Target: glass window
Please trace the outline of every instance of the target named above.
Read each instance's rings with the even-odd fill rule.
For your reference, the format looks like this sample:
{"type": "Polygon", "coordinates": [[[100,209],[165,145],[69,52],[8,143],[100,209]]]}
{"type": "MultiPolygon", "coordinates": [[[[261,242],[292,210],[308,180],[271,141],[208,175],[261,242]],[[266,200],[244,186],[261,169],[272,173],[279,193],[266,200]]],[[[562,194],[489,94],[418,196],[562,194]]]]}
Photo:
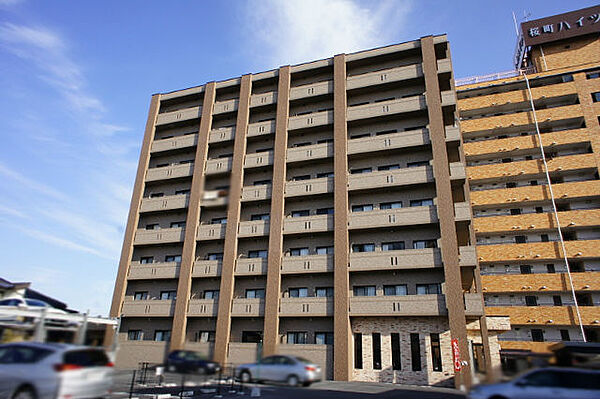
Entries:
{"type": "Polygon", "coordinates": [[[261,220],[268,221],[270,218],[270,214],[266,213],[264,214],[257,214],[251,215],[251,221],[256,221],[261,220]]]}
{"type": "Polygon", "coordinates": [[[127,339],[130,340],[142,340],[143,338],[143,334],[141,330],[129,330],[128,332],[127,339]]]}
{"type": "Polygon", "coordinates": [[[429,161],[418,161],[414,162],[408,162],[407,164],[407,168],[416,167],[427,166],[430,164],[429,161]]]}
{"type": "Polygon", "coordinates": [[[420,199],[416,200],[412,200],[410,201],[410,205],[411,207],[418,206],[433,206],[433,199],[420,199]]]}
{"type": "Polygon", "coordinates": [[[168,255],[166,256],[165,257],[165,262],[181,262],[181,255],[168,255]]]}
{"type": "Polygon", "coordinates": [[[527,243],[527,237],[525,236],[515,236],[515,243],[521,244],[523,243],[527,243]]]}
{"type": "Polygon", "coordinates": [[[391,165],[386,165],[380,166],[378,167],[378,171],[384,171],[400,169],[400,165],[398,164],[393,164],[391,165]]]}
{"type": "Polygon", "coordinates": [[[248,257],[251,258],[262,258],[266,259],[268,256],[268,250],[252,250],[248,251],[248,257]]]}
{"type": "Polygon", "coordinates": [[[398,201],[394,202],[390,202],[380,203],[380,209],[382,210],[389,209],[393,209],[402,208],[403,205],[401,201],[398,201]]]}
{"type": "Polygon", "coordinates": [[[265,290],[263,289],[247,289],[245,293],[245,297],[248,298],[264,298],[265,296],[265,290]]]}
{"type": "Polygon", "coordinates": [[[311,179],[311,175],[298,175],[300,176],[295,176],[291,179],[294,181],[300,181],[307,180],[311,179]]]}
{"type": "Polygon", "coordinates": [[[381,360],[381,334],[379,333],[372,333],[372,341],[373,369],[378,370],[382,369],[381,360]]]}
{"type": "Polygon", "coordinates": [[[172,300],[176,299],[176,291],[161,291],[160,295],[160,299],[163,300],[172,300]]]}
{"type": "Polygon", "coordinates": [[[333,215],[334,213],[334,208],[332,207],[328,207],[330,208],[318,208],[316,212],[317,215],[333,215]]]}
{"type": "Polygon", "coordinates": [[[147,300],[148,298],[148,292],[146,291],[141,291],[139,292],[135,292],[134,296],[134,300],[147,300]]]}
{"type": "Polygon", "coordinates": [[[155,230],[160,229],[160,228],[159,224],[155,223],[153,224],[147,224],[145,227],[146,230],[155,230]]]}
{"type": "Polygon", "coordinates": [[[170,224],[170,228],[185,228],[186,222],[184,221],[178,221],[176,222],[171,222],[170,224]]]}
{"type": "Polygon", "coordinates": [[[356,169],[351,169],[350,172],[352,174],[357,174],[368,173],[372,172],[372,168],[360,168],[356,169]]]}
{"type": "Polygon", "coordinates": [[[531,332],[531,337],[533,342],[544,342],[544,335],[542,330],[540,329],[532,329],[531,332]]]}
{"type": "Polygon", "coordinates": [[[384,285],[384,295],[389,296],[394,296],[407,295],[407,285],[384,285]]]}
{"type": "Polygon", "coordinates": [[[316,332],[315,335],[315,344],[319,344],[321,345],[325,344],[327,345],[331,345],[334,343],[333,332],[316,332]]]}
{"type": "Polygon", "coordinates": [[[171,330],[156,330],[154,336],[154,341],[170,341],[171,334],[171,330]]]}
{"type": "Polygon", "coordinates": [[[319,297],[333,297],[334,295],[334,288],[332,287],[317,287],[316,290],[316,296],[319,297]]]}
{"type": "Polygon", "coordinates": [[[227,217],[220,217],[218,218],[212,218],[211,220],[211,224],[226,224],[227,222],[227,217]]]}
{"type": "Polygon", "coordinates": [[[308,342],[308,333],[306,332],[288,332],[287,335],[287,343],[290,344],[307,344],[308,342]]]}
{"type": "Polygon", "coordinates": [[[149,264],[153,263],[154,258],[152,257],[154,256],[150,256],[146,257],[141,257],[140,259],[140,263],[143,264],[149,264]]]}
{"type": "Polygon", "coordinates": [[[412,369],[414,371],[421,371],[421,349],[420,338],[418,333],[411,333],[410,336],[411,351],[412,369]]]}
{"type": "Polygon", "coordinates": [[[254,181],[253,184],[254,186],[263,185],[270,185],[272,184],[271,180],[256,180],[258,181],[254,181]]]}
{"type": "Polygon", "coordinates": [[[591,72],[593,73],[589,73],[586,75],[587,79],[595,79],[600,78],[600,72],[591,72]]]}
{"type": "Polygon", "coordinates": [[[353,205],[352,208],[352,212],[358,212],[369,211],[373,210],[373,205],[371,204],[365,204],[363,205],[353,205]]]}
{"type": "Polygon", "coordinates": [[[289,288],[289,296],[292,297],[307,297],[308,295],[308,289],[303,287],[301,288],[289,288]]]}
{"type": "Polygon", "coordinates": [[[150,193],[149,198],[159,198],[164,196],[164,193],[150,193]]]}
{"type": "Polygon", "coordinates": [[[262,331],[242,331],[242,342],[251,343],[258,343],[262,342],[263,335],[262,331]]]}
{"type": "Polygon", "coordinates": [[[353,289],[354,296],[375,296],[376,294],[376,286],[372,285],[374,286],[354,286],[353,289]]]}
{"type": "Polygon", "coordinates": [[[439,334],[435,333],[430,333],[431,347],[431,351],[433,371],[442,371],[442,361],[441,354],[440,339],[439,334]]]}
{"type": "Polygon", "coordinates": [[[299,210],[297,211],[292,211],[291,213],[291,217],[303,217],[311,215],[309,210],[299,210]]]}
{"type": "Polygon", "coordinates": [[[214,342],[215,340],[215,331],[200,331],[195,334],[195,342],[214,342]]]}
{"type": "Polygon", "coordinates": [[[406,249],[405,248],[405,244],[404,241],[397,241],[395,242],[386,242],[382,243],[382,251],[402,250],[406,249]]]}
{"type": "Polygon", "coordinates": [[[181,190],[177,190],[175,191],[175,195],[183,195],[191,193],[189,189],[183,189],[181,190]]]}
{"type": "Polygon", "coordinates": [[[317,247],[316,249],[316,253],[320,255],[333,254],[334,252],[334,247],[332,246],[323,246],[321,247],[317,247]]]}
{"type": "Polygon", "coordinates": [[[570,341],[570,335],[568,330],[561,329],[560,332],[562,342],[563,341],[570,341]]]}
{"type": "Polygon", "coordinates": [[[309,249],[308,247],[305,247],[301,248],[291,248],[290,251],[290,256],[305,256],[309,255],[309,249]]]}
{"type": "Polygon", "coordinates": [[[529,265],[520,265],[520,270],[521,274],[531,274],[532,272],[531,266],[529,265]]]}
{"type": "Polygon", "coordinates": [[[357,369],[362,369],[363,367],[363,363],[362,342],[362,334],[360,333],[355,333],[354,336],[354,368],[357,369]]]}
{"type": "Polygon", "coordinates": [[[592,96],[593,102],[600,102],[600,92],[594,92],[596,93],[592,93],[592,96]]]}
{"type": "Polygon", "coordinates": [[[318,178],[333,177],[334,177],[334,172],[323,172],[321,173],[317,173],[316,177],[318,178]]]}
{"type": "Polygon", "coordinates": [[[525,296],[525,301],[527,306],[536,306],[538,305],[537,301],[537,297],[535,296],[525,296]]]}
{"type": "Polygon", "coordinates": [[[223,254],[222,252],[220,253],[209,253],[207,256],[208,260],[223,260],[223,254]]]}
{"type": "Polygon", "coordinates": [[[367,243],[363,244],[353,244],[352,247],[352,252],[373,252],[375,249],[375,245],[372,243],[367,243]]]}
{"type": "Polygon", "coordinates": [[[433,248],[437,248],[437,240],[416,240],[414,241],[413,242],[413,249],[420,249],[433,248]]]}
{"type": "Polygon", "coordinates": [[[219,295],[219,290],[205,290],[204,293],[204,299],[218,299],[219,295]]]}
{"type": "Polygon", "coordinates": [[[25,303],[29,306],[36,307],[47,307],[50,306],[46,303],[42,301],[31,299],[25,299],[25,303]]]}
{"type": "Polygon", "coordinates": [[[392,366],[393,370],[401,370],[401,356],[400,337],[400,333],[391,333],[391,339],[392,361],[392,366]]]}
{"type": "Polygon", "coordinates": [[[438,283],[435,283],[431,284],[417,284],[416,287],[417,295],[428,295],[441,294],[441,285],[438,283]]]}

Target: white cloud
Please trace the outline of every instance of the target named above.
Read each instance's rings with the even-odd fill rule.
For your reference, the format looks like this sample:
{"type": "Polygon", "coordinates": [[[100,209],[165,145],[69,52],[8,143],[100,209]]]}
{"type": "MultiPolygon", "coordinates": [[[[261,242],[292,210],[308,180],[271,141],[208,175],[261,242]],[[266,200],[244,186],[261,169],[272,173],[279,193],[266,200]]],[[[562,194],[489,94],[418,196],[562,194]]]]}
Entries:
{"type": "Polygon", "coordinates": [[[67,198],[64,194],[53,188],[29,178],[16,171],[15,171],[0,163],[0,175],[12,180],[17,183],[23,188],[23,186],[28,189],[47,196],[57,199],[64,200],[67,198]]]}
{"type": "Polygon", "coordinates": [[[71,240],[59,237],[57,235],[44,232],[39,230],[27,228],[19,226],[12,226],[12,227],[21,231],[31,237],[50,244],[67,249],[71,250],[80,251],[92,254],[103,258],[112,259],[112,257],[108,256],[97,250],[88,246],[82,245],[75,242],[71,240]]]}
{"type": "Polygon", "coordinates": [[[247,8],[248,15],[245,29],[249,47],[255,56],[264,58],[265,65],[273,67],[285,64],[293,64],[332,56],[339,53],[346,53],[384,45],[399,41],[398,34],[411,8],[410,0],[384,0],[376,2],[368,2],[362,5],[350,0],[266,0],[261,2],[249,1],[247,8]]]}
{"type": "Polygon", "coordinates": [[[12,6],[20,3],[24,1],[25,0],[0,0],[0,6],[12,6]]]}

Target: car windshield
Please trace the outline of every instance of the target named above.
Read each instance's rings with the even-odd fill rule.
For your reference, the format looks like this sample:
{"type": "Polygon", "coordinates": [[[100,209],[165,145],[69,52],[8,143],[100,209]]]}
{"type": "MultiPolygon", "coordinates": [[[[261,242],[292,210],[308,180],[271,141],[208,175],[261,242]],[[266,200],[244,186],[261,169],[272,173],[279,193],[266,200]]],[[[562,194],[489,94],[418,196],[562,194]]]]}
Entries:
{"type": "Polygon", "coordinates": [[[109,361],[105,353],[101,350],[93,350],[85,349],[83,350],[77,350],[66,352],[64,355],[64,363],[76,365],[84,367],[105,366],[109,363],[109,361]]]}
{"type": "Polygon", "coordinates": [[[35,363],[52,353],[52,351],[48,349],[16,345],[9,345],[0,347],[0,364],[18,364],[35,363]]]}
{"type": "Polygon", "coordinates": [[[0,306],[18,306],[19,302],[17,299],[8,299],[0,301],[0,306]]]}
{"type": "Polygon", "coordinates": [[[184,359],[188,360],[204,360],[202,356],[199,354],[195,352],[184,352],[184,355],[180,357],[186,358],[184,359]]]}
{"type": "Polygon", "coordinates": [[[47,305],[46,303],[41,301],[29,299],[26,299],[25,301],[28,306],[41,307],[46,307],[47,305]]]}

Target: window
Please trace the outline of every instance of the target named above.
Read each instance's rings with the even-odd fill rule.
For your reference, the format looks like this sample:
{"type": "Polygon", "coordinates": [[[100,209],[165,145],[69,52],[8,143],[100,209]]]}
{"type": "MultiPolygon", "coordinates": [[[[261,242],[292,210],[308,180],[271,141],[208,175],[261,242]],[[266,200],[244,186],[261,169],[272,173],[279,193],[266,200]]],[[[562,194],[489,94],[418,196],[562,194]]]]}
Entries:
{"type": "Polygon", "coordinates": [[[441,285],[438,283],[434,283],[432,284],[418,284],[416,285],[416,289],[417,295],[424,295],[441,294],[441,285]]]}
{"type": "Polygon", "coordinates": [[[388,130],[380,131],[375,133],[376,136],[397,133],[397,129],[391,129],[393,130],[388,130]]]}
{"type": "Polygon", "coordinates": [[[371,204],[365,204],[363,205],[353,205],[352,208],[352,212],[356,212],[371,211],[373,210],[373,205],[371,204]]]}
{"type": "Polygon", "coordinates": [[[317,287],[315,293],[317,298],[318,297],[333,297],[334,295],[334,288],[332,287],[317,287]]]}
{"type": "Polygon", "coordinates": [[[357,369],[362,369],[363,367],[362,341],[362,334],[360,333],[355,333],[354,336],[354,368],[357,369]]]}
{"type": "Polygon", "coordinates": [[[184,221],[179,221],[177,222],[171,222],[170,224],[170,228],[185,228],[186,222],[184,221]]]}
{"type": "Polygon", "coordinates": [[[410,336],[411,351],[412,369],[414,371],[421,371],[421,351],[419,333],[411,333],[410,336]]]}
{"type": "Polygon", "coordinates": [[[504,158],[500,161],[502,161],[502,163],[508,163],[512,162],[512,158],[504,158]]]}
{"type": "Polygon", "coordinates": [[[252,250],[248,251],[248,258],[262,258],[266,259],[268,256],[268,251],[266,250],[252,250]]]}
{"type": "Polygon", "coordinates": [[[554,295],[553,298],[553,302],[554,306],[562,306],[562,299],[560,295],[554,295]]]}
{"type": "Polygon", "coordinates": [[[378,370],[382,369],[381,362],[381,334],[379,333],[372,333],[372,339],[373,361],[373,369],[378,370]]]}
{"type": "Polygon", "coordinates": [[[536,214],[537,213],[543,213],[543,207],[535,207],[536,214]]]}
{"type": "Polygon", "coordinates": [[[549,237],[548,234],[541,234],[541,241],[543,242],[547,242],[549,241],[549,237]]]}
{"type": "Polygon", "coordinates": [[[515,243],[520,244],[527,243],[527,237],[525,236],[515,236],[515,243]]]}
{"type": "Polygon", "coordinates": [[[300,248],[291,248],[290,251],[290,256],[307,256],[309,253],[309,248],[307,247],[304,247],[300,248]]]}
{"type": "Polygon", "coordinates": [[[548,264],[546,265],[547,271],[547,273],[555,273],[555,268],[554,264],[548,264]]]}
{"type": "Polygon", "coordinates": [[[169,166],[169,163],[160,163],[162,164],[158,164],[157,163],[156,168],[166,167],[169,166]]]}
{"type": "Polygon", "coordinates": [[[413,242],[413,249],[420,249],[433,248],[437,248],[437,240],[416,240],[414,241],[413,242]]]}
{"type": "Polygon", "coordinates": [[[395,202],[390,202],[380,203],[380,208],[381,210],[390,209],[395,209],[402,208],[402,204],[403,205],[401,201],[397,201],[395,202]]]}
{"type": "Polygon", "coordinates": [[[367,243],[363,244],[353,244],[352,247],[352,252],[373,252],[375,249],[375,245],[372,243],[367,243]]]}
{"type": "Polygon", "coordinates": [[[219,217],[217,218],[212,218],[211,220],[211,224],[226,224],[227,222],[227,217],[219,217]]]}
{"type": "Polygon", "coordinates": [[[586,76],[587,79],[595,79],[600,78],[600,72],[591,72],[593,73],[588,73],[586,76]]]}
{"type": "Polygon", "coordinates": [[[203,298],[206,299],[218,299],[219,297],[219,290],[205,290],[204,293],[203,298]]]}
{"type": "Polygon", "coordinates": [[[223,260],[223,254],[222,252],[220,253],[209,253],[207,256],[208,260],[223,260]]]}
{"type": "Polygon", "coordinates": [[[376,286],[372,285],[373,286],[354,286],[353,288],[353,292],[354,296],[375,296],[376,294],[376,286]]]}
{"type": "Polygon", "coordinates": [[[410,205],[411,207],[420,206],[432,206],[433,204],[433,199],[420,199],[418,200],[412,200],[410,201],[410,205]]]}
{"type": "Polygon", "coordinates": [[[148,256],[146,257],[141,257],[140,260],[140,264],[149,264],[153,263],[154,258],[152,257],[154,256],[148,256]]]}
{"type": "Polygon", "coordinates": [[[542,330],[540,329],[532,329],[531,332],[532,341],[535,342],[544,342],[544,335],[542,330]]]}
{"type": "Polygon", "coordinates": [[[378,167],[378,171],[384,171],[400,169],[400,165],[398,164],[394,164],[390,165],[383,165],[378,167]]]}
{"type": "Polygon", "coordinates": [[[175,300],[176,298],[176,291],[170,290],[172,291],[161,291],[160,295],[160,299],[163,300],[175,300]]]}
{"type": "Polygon", "coordinates": [[[334,177],[334,172],[323,172],[321,173],[317,173],[316,177],[319,178],[334,177]]]}
{"type": "Polygon", "coordinates": [[[591,94],[592,96],[593,103],[594,102],[600,102],[600,92],[596,92],[591,94]]]}
{"type": "Polygon", "coordinates": [[[142,330],[128,330],[127,337],[128,340],[133,341],[141,340],[143,339],[143,335],[142,330]]]}
{"type": "Polygon", "coordinates": [[[166,255],[165,258],[165,262],[181,262],[181,255],[166,255]]]}
{"type": "Polygon", "coordinates": [[[532,274],[532,270],[530,265],[520,265],[520,273],[523,274],[532,274]]]}
{"type": "Polygon", "coordinates": [[[331,138],[326,138],[328,139],[321,139],[317,140],[317,144],[328,143],[332,143],[335,141],[331,138]]]}
{"type": "Polygon", "coordinates": [[[570,74],[566,74],[561,76],[562,77],[562,81],[565,82],[570,82],[574,80],[573,76],[570,74]]]}
{"type": "Polygon", "coordinates": [[[148,298],[148,293],[149,292],[145,291],[134,292],[134,300],[147,300],[148,298]]]}
{"type": "Polygon", "coordinates": [[[351,169],[350,172],[352,174],[359,174],[368,173],[372,172],[372,168],[368,167],[370,168],[363,168],[351,169]]]}
{"type": "Polygon", "coordinates": [[[429,161],[417,161],[415,162],[408,162],[407,164],[407,168],[419,167],[423,166],[427,166],[430,164],[429,161]]]}
{"type": "Polygon", "coordinates": [[[268,221],[270,218],[270,214],[266,213],[262,214],[255,214],[251,215],[251,221],[260,221],[258,220],[268,221]]]}
{"type": "Polygon", "coordinates": [[[191,193],[189,189],[183,189],[181,190],[177,190],[175,191],[175,195],[183,195],[191,193]]]}
{"type": "Polygon", "coordinates": [[[382,243],[382,251],[402,250],[406,249],[405,248],[405,244],[404,241],[397,241],[395,242],[386,242],[382,243]]]}
{"type": "Polygon", "coordinates": [[[319,255],[333,254],[334,252],[334,247],[332,246],[323,246],[321,247],[317,247],[316,249],[316,253],[319,255]]]}
{"type": "Polygon", "coordinates": [[[291,217],[303,217],[311,215],[309,210],[299,210],[297,211],[292,211],[291,213],[291,217]]]}
{"type": "Polygon", "coordinates": [[[288,332],[287,335],[287,343],[290,344],[307,344],[308,342],[308,333],[306,332],[288,332]]]}
{"type": "Polygon", "coordinates": [[[171,335],[171,330],[155,330],[154,337],[154,341],[170,341],[171,335]]]}
{"type": "Polygon", "coordinates": [[[537,297],[535,296],[527,296],[529,295],[525,296],[525,301],[527,306],[536,306],[538,305],[537,301],[537,297]]]}
{"type": "Polygon", "coordinates": [[[431,351],[433,371],[442,371],[442,364],[441,351],[439,334],[435,333],[430,333],[431,347],[431,351]]]}
{"type": "Polygon", "coordinates": [[[333,207],[329,207],[327,208],[319,208],[316,210],[316,214],[319,215],[333,215],[334,213],[334,209],[333,207]]]}
{"type": "Polygon", "coordinates": [[[298,175],[300,176],[296,176],[292,177],[292,181],[300,181],[307,180],[311,179],[311,175],[298,175]]]}
{"type": "Polygon", "coordinates": [[[289,288],[288,290],[290,298],[291,297],[308,297],[308,289],[304,287],[300,288],[289,288]]]}
{"type": "MultiPolygon", "coordinates": [[[[350,139],[356,139],[361,138],[370,137],[370,133],[361,133],[363,134],[358,134],[352,135],[351,134],[350,139]]],[[[351,106],[355,106],[360,104],[354,104],[351,106]]],[[[366,104],[369,102],[364,102],[366,103],[362,103],[362,104],[366,104]]]]}
{"type": "Polygon", "coordinates": [[[400,333],[391,333],[391,340],[392,362],[392,366],[393,370],[401,370],[401,356],[400,337],[400,333]]]}
{"type": "Polygon", "coordinates": [[[569,332],[570,331],[562,329],[560,330],[561,340],[564,341],[570,341],[570,337],[569,332]]]}
{"type": "Polygon", "coordinates": [[[231,153],[224,153],[219,155],[218,154],[217,158],[228,158],[233,156],[233,154],[231,153]]]}
{"type": "Polygon", "coordinates": [[[194,340],[196,342],[214,342],[215,340],[215,331],[199,331],[195,333],[194,340]]]}
{"type": "Polygon", "coordinates": [[[247,343],[260,343],[262,342],[263,332],[261,331],[242,331],[242,342],[247,343]]]}
{"type": "Polygon", "coordinates": [[[333,336],[333,332],[316,332],[315,335],[315,344],[324,345],[322,344],[328,345],[332,345],[334,342],[333,336]]]}
{"type": "Polygon", "coordinates": [[[537,180],[534,180],[530,181],[530,186],[537,186],[538,184],[537,180]]]}
{"type": "Polygon", "coordinates": [[[254,187],[255,186],[262,185],[270,185],[272,183],[270,179],[269,181],[268,179],[266,180],[257,180],[253,182],[254,187]]]}
{"type": "Polygon", "coordinates": [[[506,184],[506,188],[515,188],[517,186],[515,182],[507,182],[506,184]]]}
{"type": "Polygon", "coordinates": [[[156,223],[152,224],[146,224],[145,229],[148,230],[155,230],[160,229],[160,225],[156,223]]]}
{"type": "Polygon", "coordinates": [[[164,195],[164,193],[150,193],[149,198],[156,198],[163,197],[164,195]]]}
{"type": "Polygon", "coordinates": [[[263,289],[246,289],[245,294],[245,298],[264,298],[265,296],[265,290],[263,289]]]}
{"type": "Polygon", "coordinates": [[[384,295],[387,296],[396,296],[407,295],[407,285],[384,285],[383,290],[384,288],[384,295]]]}
{"type": "Polygon", "coordinates": [[[521,209],[516,208],[514,209],[510,209],[510,214],[513,215],[520,215],[521,213],[521,209]]]}

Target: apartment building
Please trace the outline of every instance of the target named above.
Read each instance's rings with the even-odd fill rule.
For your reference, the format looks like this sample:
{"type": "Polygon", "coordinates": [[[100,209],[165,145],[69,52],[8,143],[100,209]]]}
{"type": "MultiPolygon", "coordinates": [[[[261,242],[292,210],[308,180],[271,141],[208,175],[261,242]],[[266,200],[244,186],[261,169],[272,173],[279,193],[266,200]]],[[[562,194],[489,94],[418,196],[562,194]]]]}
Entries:
{"type": "Polygon", "coordinates": [[[515,63],[521,71],[457,80],[457,95],[476,239],[487,315],[509,316],[512,329],[500,336],[503,357],[510,368],[515,357],[531,353],[545,353],[553,342],[566,341],[600,340],[600,184],[598,172],[600,163],[600,6],[523,23],[515,63]]]}
{"type": "Polygon", "coordinates": [[[447,37],[442,35],[248,75],[152,97],[110,315],[121,316],[117,365],[131,367],[141,361],[160,362],[168,349],[184,348],[197,350],[223,364],[237,364],[275,353],[297,354],[321,364],[327,378],[341,380],[391,381],[401,383],[470,385],[472,374],[480,376],[499,366],[498,333],[510,329],[507,316],[485,318],[461,136],[457,122],[456,96],[447,37]]]}

